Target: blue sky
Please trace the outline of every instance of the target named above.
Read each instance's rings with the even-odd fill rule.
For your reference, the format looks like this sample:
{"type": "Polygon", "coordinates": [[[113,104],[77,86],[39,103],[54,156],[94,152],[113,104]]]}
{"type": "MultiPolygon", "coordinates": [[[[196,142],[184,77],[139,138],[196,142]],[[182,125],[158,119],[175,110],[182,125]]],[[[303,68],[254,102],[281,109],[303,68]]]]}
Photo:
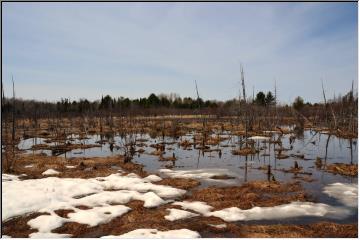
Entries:
{"type": "Polygon", "coordinates": [[[10,96],[11,74],[14,76],[17,96],[27,99],[58,100],[62,97],[69,97],[73,100],[81,98],[98,99],[105,94],[134,98],[147,96],[153,92],[157,94],[174,92],[183,96],[197,97],[193,81],[197,81],[201,98],[226,100],[238,96],[240,75],[239,64],[243,64],[248,95],[252,95],[253,86],[256,92],[273,90],[275,78],[277,83],[278,97],[281,102],[292,102],[297,95],[303,96],[306,101],[314,102],[322,100],[321,89],[321,79],[323,79],[328,98],[350,90],[352,80],[357,84],[358,69],[357,54],[357,3],[156,3],[3,3],[2,35],[3,39],[2,74],[6,95],[10,96]]]}

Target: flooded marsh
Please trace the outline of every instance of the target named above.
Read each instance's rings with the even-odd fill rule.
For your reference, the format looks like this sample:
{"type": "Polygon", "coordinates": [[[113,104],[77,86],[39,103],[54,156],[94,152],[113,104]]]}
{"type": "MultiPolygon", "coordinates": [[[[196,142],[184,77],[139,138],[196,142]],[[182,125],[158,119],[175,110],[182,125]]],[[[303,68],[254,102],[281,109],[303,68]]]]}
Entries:
{"type": "MultiPolygon", "coordinates": [[[[170,123],[167,128],[165,121],[152,123],[146,130],[146,122],[142,128],[127,128],[123,131],[109,130],[80,132],[65,128],[67,133],[61,135],[45,134],[46,130],[35,136],[20,137],[17,146],[18,163],[17,170],[18,178],[9,178],[7,185],[18,183],[20,188],[28,181],[39,181],[45,177],[53,179],[62,184],[61,179],[75,181],[88,179],[84,186],[98,178],[107,177],[105,189],[86,191],[78,197],[69,195],[68,206],[55,207],[55,212],[49,211],[49,221],[56,221],[58,227],[46,230],[46,233],[36,232],[35,217],[30,221],[25,222],[23,228],[30,228],[30,236],[80,236],[95,237],[124,234],[140,228],[133,224],[139,223],[145,229],[156,225],[158,230],[178,229],[183,228],[193,230],[202,236],[213,237],[229,237],[258,236],[254,233],[245,234],[238,229],[249,229],[263,226],[267,229],[277,225],[280,233],[263,236],[284,236],[286,229],[296,225],[304,226],[304,232],[294,231],[301,236],[322,236],[311,232],[308,226],[323,223],[332,224],[336,229],[349,228],[339,236],[355,235],[354,229],[349,226],[357,225],[358,210],[357,205],[357,172],[358,156],[357,139],[339,137],[323,129],[307,128],[299,132],[294,125],[283,125],[276,129],[262,130],[258,129],[245,135],[241,127],[224,122],[214,122],[205,127],[201,123],[190,121],[180,124],[175,131],[170,123]],[[94,223],[81,220],[84,216],[97,214],[104,209],[108,209],[110,216],[97,216],[101,221],[94,223]],[[151,190],[150,183],[163,188],[168,187],[170,191],[181,191],[176,195],[151,190]],[[125,182],[135,181],[132,177],[138,178],[139,187],[132,187],[125,182]],[[124,184],[107,182],[117,178],[123,178],[124,184]],[[111,228],[111,224],[128,226],[121,228],[111,228]],[[202,222],[209,227],[194,224],[194,220],[202,222]],[[135,205],[137,201],[144,202],[143,206],[135,205]],[[142,220],[138,217],[139,213],[145,216],[142,220]],[[108,206],[119,206],[119,210],[114,208],[108,206]]],[[[25,236],[13,229],[10,224],[21,223],[24,219],[21,214],[9,213],[11,217],[3,219],[6,234],[16,236],[25,236]]],[[[194,237],[194,232],[179,232],[194,237]]],[[[18,210],[31,213],[38,210],[18,210]]],[[[168,233],[159,231],[159,235],[168,233]]]]}

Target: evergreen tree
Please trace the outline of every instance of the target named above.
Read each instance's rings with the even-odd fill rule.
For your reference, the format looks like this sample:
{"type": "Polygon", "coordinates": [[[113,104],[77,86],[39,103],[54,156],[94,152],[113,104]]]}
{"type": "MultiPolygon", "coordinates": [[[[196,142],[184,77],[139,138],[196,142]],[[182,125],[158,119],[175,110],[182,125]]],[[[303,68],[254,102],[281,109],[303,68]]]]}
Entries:
{"type": "Polygon", "coordinates": [[[259,92],[258,92],[256,96],[255,103],[261,106],[265,106],[266,105],[266,101],[265,98],[266,100],[265,94],[261,91],[259,92]]]}
{"type": "Polygon", "coordinates": [[[266,96],[265,101],[265,102],[267,106],[275,104],[275,98],[270,91],[269,91],[266,96]]]}
{"type": "Polygon", "coordinates": [[[298,111],[300,111],[304,106],[304,102],[303,97],[302,99],[299,95],[294,101],[293,105],[294,106],[292,107],[298,111]]]}

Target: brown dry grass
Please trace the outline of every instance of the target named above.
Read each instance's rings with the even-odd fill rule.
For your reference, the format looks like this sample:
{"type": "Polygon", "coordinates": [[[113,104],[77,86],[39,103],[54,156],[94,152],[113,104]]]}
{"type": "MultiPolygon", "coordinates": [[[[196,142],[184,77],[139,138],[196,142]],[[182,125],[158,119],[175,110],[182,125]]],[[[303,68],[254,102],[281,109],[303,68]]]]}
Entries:
{"type": "Polygon", "coordinates": [[[185,200],[194,201],[203,201],[214,207],[216,210],[231,207],[238,207],[242,209],[248,209],[257,206],[269,207],[292,202],[293,201],[307,201],[309,198],[303,190],[299,182],[287,183],[260,181],[252,181],[254,182],[246,183],[239,187],[228,187],[222,188],[210,187],[198,190],[194,190],[190,196],[185,200]]]}
{"type": "MultiPolygon", "coordinates": [[[[199,232],[202,237],[244,237],[248,238],[259,237],[321,237],[357,237],[357,224],[338,224],[330,222],[320,222],[312,224],[302,225],[285,224],[265,225],[254,225],[231,223],[227,223],[220,219],[215,217],[195,217],[190,219],[178,220],[173,222],[165,220],[164,216],[168,214],[169,205],[166,205],[151,209],[143,207],[143,201],[133,201],[127,204],[132,210],[123,216],[115,218],[110,222],[93,227],[86,225],[72,222],[66,223],[52,232],[72,234],[72,237],[85,237],[90,238],[99,237],[107,235],[119,235],[141,228],[152,228],[164,231],[184,228],[199,232]],[[208,224],[216,225],[221,224],[226,224],[225,228],[217,228],[208,224]]],[[[40,214],[33,214],[29,216],[25,216],[13,219],[7,222],[3,223],[3,234],[15,237],[28,237],[29,233],[36,232],[27,225],[27,221],[38,216],[40,214]]],[[[66,218],[69,211],[65,210],[56,212],[66,218]]]]}
{"type": "Polygon", "coordinates": [[[196,180],[192,179],[178,178],[166,178],[160,181],[154,183],[156,184],[163,185],[167,185],[172,187],[179,188],[187,190],[188,189],[193,188],[200,185],[200,182],[196,180]]]}
{"type": "Polygon", "coordinates": [[[318,222],[318,223],[303,225],[286,225],[282,224],[270,225],[244,225],[238,226],[231,224],[229,227],[229,231],[238,237],[253,238],[316,238],[357,238],[358,234],[357,228],[358,230],[357,224],[338,224],[330,222],[318,222]]]}
{"type": "Polygon", "coordinates": [[[105,157],[101,157],[87,158],[83,157],[67,159],[62,157],[46,156],[38,154],[33,155],[29,154],[25,155],[20,155],[15,165],[14,174],[26,174],[25,179],[32,178],[40,178],[45,177],[41,174],[46,170],[51,168],[60,172],[61,173],[55,176],[63,178],[67,177],[84,178],[103,177],[118,172],[117,169],[113,169],[112,166],[117,166],[128,172],[133,172],[141,176],[147,176],[147,173],[143,171],[143,166],[131,162],[125,163],[123,156],[105,157]],[[66,168],[67,165],[76,166],[75,168],[66,168]],[[28,169],[26,166],[29,165],[34,165],[28,169]]]}
{"type": "Polygon", "coordinates": [[[333,163],[335,164],[326,165],[326,171],[329,172],[336,174],[339,174],[347,176],[357,176],[358,174],[358,165],[356,164],[351,164],[337,163],[333,163]]]}
{"type": "Polygon", "coordinates": [[[101,147],[101,145],[99,144],[76,144],[69,143],[65,144],[53,146],[50,146],[45,144],[41,144],[33,145],[32,148],[34,150],[44,150],[61,151],[65,152],[70,151],[76,149],[85,149],[97,147],[101,147]]]}
{"type": "Polygon", "coordinates": [[[236,149],[231,151],[233,155],[239,155],[243,156],[253,154],[257,153],[255,152],[257,151],[253,148],[244,148],[242,149],[236,149]]]}
{"type": "Polygon", "coordinates": [[[49,214],[41,213],[30,213],[32,214],[24,215],[19,217],[13,218],[5,222],[2,222],[2,234],[10,236],[13,238],[27,238],[29,234],[30,234],[37,231],[35,229],[31,229],[27,224],[28,221],[37,217],[41,215],[47,215],[49,214]]]}

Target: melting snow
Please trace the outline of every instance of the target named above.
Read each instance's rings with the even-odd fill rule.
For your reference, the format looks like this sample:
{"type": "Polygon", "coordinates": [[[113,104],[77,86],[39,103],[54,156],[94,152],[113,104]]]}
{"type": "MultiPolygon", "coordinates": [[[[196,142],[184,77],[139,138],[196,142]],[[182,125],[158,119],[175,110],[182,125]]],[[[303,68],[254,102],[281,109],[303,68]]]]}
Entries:
{"type": "Polygon", "coordinates": [[[200,213],[204,215],[208,214],[213,208],[213,207],[208,205],[204,202],[196,201],[192,202],[186,201],[182,201],[184,202],[174,202],[173,205],[180,205],[183,209],[187,209],[200,213]]]}
{"type": "Polygon", "coordinates": [[[155,182],[163,180],[162,179],[162,178],[156,175],[150,175],[146,177],[143,179],[150,181],[151,182],[155,182]]]}
{"type": "Polygon", "coordinates": [[[270,138],[271,137],[259,136],[251,136],[253,137],[249,137],[248,139],[253,140],[269,140],[270,138]]]}
{"type": "Polygon", "coordinates": [[[105,178],[98,178],[102,184],[105,188],[114,189],[123,189],[136,191],[141,192],[145,192],[152,191],[160,197],[167,198],[175,198],[181,196],[187,192],[184,190],[178,189],[171,187],[162,185],[158,185],[151,183],[146,180],[140,178],[135,174],[132,173],[122,177],[116,174],[111,175],[105,178]],[[105,179],[107,181],[101,181],[105,179]],[[121,180],[118,179],[121,178],[121,180]]]}
{"type": "Polygon", "coordinates": [[[169,177],[174,178],[187,178],[203,180],[214,182],[219,182],[233,184],[237,182],[236,179],[212,179],[212,177],[220,176],[224,176],[224,175],[237,178],[236,174],[227,169],[207,169],[185,170],[177,170],[165,169],[161,169],[158,171],[169,177]]]}
{"type": "MultiPolygon", "coordinates": [[[[151,183],[162,179],[154,174],[142,179],[135,174],[122,175],[118,173],[109,176],[88,179],[51,177],[39,179],[20,180],[18,176],[7,174],[2,174],[3,183],[2,222],[14,217],[28,213],[37,212],[49,213],[51,215],[42,215],[28,221],[28,226],[39,231],[28,236],[38,238],[56,238],[72,236],[67,234],[58,234],[50,232],[68,222],[76,222],[93,226],[107,222],[132,210],[124,205],[109,205],[113,204],[125,204],[132,200],[139,200],[144,201],[144,207],[155,207],[168,202],[165,198],[173,199],[182,196],[187,191],[167,186],[151,183]],[[68,214],[68,218],[62,218],[53,212],[59,209],[70,209],[75,212],[68,214]],[[83,211],[74,206],[84,205],[91,208],[83,211]]],[[[194,211],[200,214],[177,209],[169,209],[169,213],[165,218],[170,221],[198,216],[198,215],[219,217],[225,221],[239,221],[277,219],[305,216],[314,216],[336,218],[342,218],[352,214],[352,209],[344,207],[336,207],[321,203],[301,202],[294,202],[272,207],[255,207],[245,210],[233,207],[211,212],[213,207],[203,202],[196,201],[192,202],[185,201],[181,202],[174,202],[173,205],[178,205],[185,209],[194,211]]],[[[186,229],[163,231],[159,231],[155,229],[139,229],[119,236],[106,236],[110,237],[131,238],[191,238],[200,237],[199,233],[186,229]]],[[[357,184],[350,184],[334,183],[324,188],[324,193],[337,199],[347,206],[357,207],[357,184]]],[[[213,176],[224,175],[232,175],[228,170],[220,169],[212,169],[177,171],[163,169],[159,171],[174,178],[178,177],[204,179],[209,179],[213,176]]],[[[224,227],[222,223],[213,227],[224,227]]]]}
{"type": "Polygon", "coordinates": [[[164,231],[160,231],[156,229],[138,229],[118,236],[106,236],[102,238],[199,238],[201,237],[199,233],[195,231],[193,231],[186,229],[172,230],[164,231]]]}
{"type": "Polygon", "coordinates": [[[357,207],[358,205],[358,185],[356,184],[335,183],[334,183],[332,184],[327,185],[329,186],[324,187],[324,191],[322,191],[330,196],[335,198],[342,203],[347,206],[352,207],[357,207]]]}
{"type": "Polygon", "coordinates": [[[126,213],[131,210],[130,208],[122,205],[118,205],[114,206],[95,207],[91,209],[85,210],[80,210],[74,213],[69,213],[68,216],[70,221],[77,222],[81,224],[87,224],[92,227],[101,224],[106,223],[110,221],[114,218],[122,215],[126,213]]]}
{"type": "Polygon", "coordinates": [[[326,204],[319,203],[305,202],[292,202],[292,203],[271,207],[254,207],[250,209],[244,210],[234,207],[226,208],[222,210],[212,212],[207,215],[212,216],[218,217],[228,222],[237,221],[262,220],[267,220],[289,218],[293,217],[310,216],[318,216],[320,217],[325,216],[333,218],[341,218],[350,215],[351,211],[347,209],[343,208],[333,207],[326,204]]]}
{"type": "Polygon", "coordinates": [[[113,174],[107,177],[87,179],[50,177],[41,179],[32,179],[20,181],[15,177],[10,178],[14,180],[3,182],[3,196],[5,200],[3,203],[3,211],[2,220],[6,220],[9,218],[27,213],[39,211],[46,212],[59,209],[72,209],[73,206],[80,205],[85,205],[91,207],[112,203],[119,203],[123,204],[134,199],[143,200],[145,207],[154,207],[166,202],[161,198],[174,198],[182,196],[186,191],[181,189],[177,189],[169,186],[157,185],[149,182],[136,175],[121,176],[120,174],[113,174]],[[76,196],[85,196],[90,195],[79,199],[75,199],[76,196]],[[116,190],[114,191],[103,191],[107,189],[116,190]],[[25,199],[21,196],[27,196],[25,199]]]}
{"type": "Polygon", "coordinates": [[[76,203],[78,205],[95,206],[100,204],[101,205],[114,203],[119,204],[125,204],[132,200],[139,200],[144,201],[144,207],[155,207],[166,203],[165,201],[153,192],[148,192],[143,194],[136,191],[124,190],[120,190],[118,191],[104,191],[99,193],[86,196],[77,200],[76,203]]]}
{"type": "Polygon", "coordinates": [[[31,228],[36,229],[38,230],[39,234],[43,234],[50,233],[52,230],[62,226],[64,223],[68,221],[67,219],[60,217],[54,213],[50,214],[52,215],[41,215],[33,219],[32,219],[27,223],[31,228]]]}
{"type": "Polygon", "coordinates": [[[279,219],[295,217],[308,216],[324,216],[332,218],[342,218],[347,216],[351,214],[350,210],[345,208],[329,206],[329,205],[321,203],[303,202],[294,202],[287,204],[280,205],[272,207],[254,207],[250,209],[245,210],[235,207],[226,208],[218,211],[210,211],[214,208],[210,206],[203,202],[192,202],[185,201],[181,202],[176,202],[172,205],[180,205],[183,209],[187,209],[195,211],[207,217],[212,216],[218,217],[228,222],[235,221],[264,220],[279,219]]]}
{"type": "Polygon", "coordinates": [[[53,169],[50,169],[46,170],[46,171],[41,174],[43,175],[55,175],[59,174],[59,172],[53,169]]]}
{"type": "MultiPolygon", "coordinates": [[[[51,177],[40,179],[30,179],[22,181],[17,180],[7,181],[3,182],[3,210],[2,221],[6,220],[12,217],[21,215],[27,213],[39,211],[44,212],[50,212],[59,209],[71,209],[77,205],[85,205],[91,207],[113,203],[117,203],[124,204],[134,199],[139,200],[144,200],[144,207],[154,207],[166,202],[161,198],[174,198],[182,196],[187,191],[167,186],[150,183],[136,175],[121,176],[120,174],[113,174],[107,177],[86,179],[72,178],[63,178],[51,177]],[[86,196],[78,199],[74,199],[78,196],[86,196]],[[116,190],[114,191],[103,191],[107,189],[116,190]],[[25,199],[21,196],[27,196],[25,199]]],[[[11,177],[11,179],[16,179],[16,177],[11,177]]]]}
{"type": "Polygon", "coordinates": [[[2,174],[2,180],[3,182],[8,181],[10,181],[19,180],[19,176],[8,174],[2,174]]]}
{"type": "Polygon", "coordinates": [[[281,131],[277,130],[279,131],[273,130],[265,130],[267,131],[263,131],[263,133],[277,133],[281,131]]]}
{"type": "Polygon", "coordinates": [[[225,224],[208,224],[208,225],[219,229],[225,228],[228,226],[225,224]]]}
{"type": "Polygon", "coordinates": [[[176,209],[166,209],[170,211],[169,215],[166,215],[165,218],[166,219],[170,221],[180,220],[181,219],[185,219],[197,216],[199,216],[199,214],[192,213],[187,211],[176,209]]]}
{"type": "Polygon", "coordinates": [[[31,237],[61,237],[56,235],[52,235],[51,231],[68,221],[77,222],[93,226],[110,221],[113,217],[118,217],[132,209],[122,205],[110,206],[112,203],[124,204],[132,200],[140,200],[144,201],[144,207],[155,207],[167,202],[163,198],[174,198],[182,196],[186,191],[168,186],[158,185],[149,182],[149,179],[143,179],[135,174],[131,174],[124,176],[118,173],[105,177],[93,178],[89,179],[49,177],[47,178],[37,179],[19,180],[17,176],[3,174],[2,178],[8,180],[3,182],[2,221],[5,221],[13,217],[29,213],[36,212],[50,213],[50,215],[43,215],[29,221],[28,224],[39,232],[31,235],[31,237]],[[75,212],[68,214],[69,219],[59,217],[53,212],[59,209],[70,209],[75,212]],[[92,209],[80,210],[74,206],[85,205],[92,209]],[[113,191],[105,191],[108,189],[113,191]]]}
{"type": "Polygon", "coordinates": [[[76,168],[76,166],[68,165],[64,166],[69,169],[71,169],[76,168]]]}
{"type": "Polygon", "coordinates": [[[71,234],[66,234],[50,233],[51,232],[47,233],[35,232],[36,233],[32,233],[28,236],[31,238],[40,238],[44,239],[49,238],[67,238],[71,237],[71,234]]]}

